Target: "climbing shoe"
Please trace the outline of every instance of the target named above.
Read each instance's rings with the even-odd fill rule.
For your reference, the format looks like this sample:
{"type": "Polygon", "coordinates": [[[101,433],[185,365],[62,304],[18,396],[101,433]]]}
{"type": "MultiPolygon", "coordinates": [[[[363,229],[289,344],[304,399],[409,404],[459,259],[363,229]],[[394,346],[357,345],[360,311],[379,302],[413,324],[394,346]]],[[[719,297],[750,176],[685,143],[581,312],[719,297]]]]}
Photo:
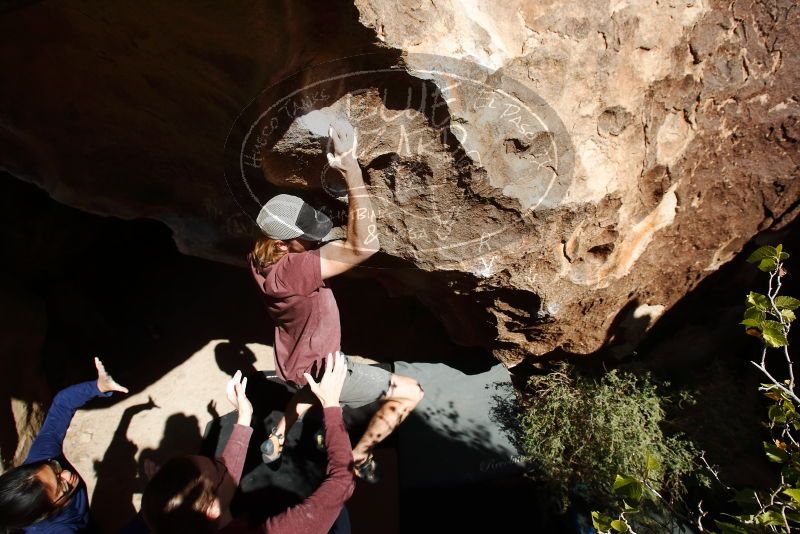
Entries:
{"type": "Polygon", "coordinates": [[[380,477],[377,470],[376,463],[372,454],[370,454],[367,459],[359,464],[354,465],[354,474],[360,479],[371,484],[379,483],[380,477]]]}

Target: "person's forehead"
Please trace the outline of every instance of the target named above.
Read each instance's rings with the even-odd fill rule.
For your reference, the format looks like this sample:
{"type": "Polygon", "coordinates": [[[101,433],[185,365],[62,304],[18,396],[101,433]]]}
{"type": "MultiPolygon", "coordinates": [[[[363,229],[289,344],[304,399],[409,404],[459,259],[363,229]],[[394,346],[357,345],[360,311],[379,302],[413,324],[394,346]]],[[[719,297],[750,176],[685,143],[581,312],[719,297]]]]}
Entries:
{"type": "Polygon", "coordinates": [[[36,476],[42,480],[48,480],[54,482],[57,477],[56,473],[52,465],[48,462],[40,466],[36,472],[36,476]]]}
{"type": "Polygon", "coordinates": [[[55,472],[50,464],[46,463],[39,468],[36,472],[36,476],[42,483],[45,487],[49,494],[54,492],[57,485],[57,477],[55,472]]]}

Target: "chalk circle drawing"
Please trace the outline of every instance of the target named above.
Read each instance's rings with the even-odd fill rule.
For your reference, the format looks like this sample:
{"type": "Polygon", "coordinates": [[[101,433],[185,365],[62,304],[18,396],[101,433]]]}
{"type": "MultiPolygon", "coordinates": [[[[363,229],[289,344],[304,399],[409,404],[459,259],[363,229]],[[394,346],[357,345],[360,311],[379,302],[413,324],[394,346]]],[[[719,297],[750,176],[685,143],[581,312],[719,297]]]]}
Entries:
{"type": "Polygon", "coordinates": [[[558,207],[572,180],[574,149],[566,128],[555,111],[535,91],[500,71],[491,71],[468,60],[421,54],[408,54],[400,58],[368,53],[310,67],[267,87],[240,112],[227,137],[225,148],[225,179],[236,202],[253,222],[264,202],[277,193],[295,193],[330,215],[336,225],[346,223],[346,190],[340,178],[325,163],[325,151],[330,149],[327,126],[346,119],[352,125],[358,142],[357,156],[368,180],[367,190],[375,210],[377,235],[386,251],[402,256],[424,255],[445,262],[479,261],[480,257],[499,250],[530,233],[533,213],[558,207]],[[308,167],[306,189],[277,177],[266,162],[282,150],[281,158],[297,158],[296,167],[308,167]],[[476,213],[476,207],[498,205],[502,207],[494,212],[476,213]]]}

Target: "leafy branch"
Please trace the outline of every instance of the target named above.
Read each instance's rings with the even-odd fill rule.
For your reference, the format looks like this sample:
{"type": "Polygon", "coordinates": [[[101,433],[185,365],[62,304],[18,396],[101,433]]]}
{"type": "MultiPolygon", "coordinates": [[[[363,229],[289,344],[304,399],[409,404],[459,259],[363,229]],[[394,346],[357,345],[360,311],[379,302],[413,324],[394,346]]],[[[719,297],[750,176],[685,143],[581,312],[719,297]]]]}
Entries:
{"type": "MultiPolygon", "coordinates": [[[[754,532],[771,532],[788,534],[800,528],[800,435],[800,416],[798,410],[800,399],[796,393],[794,373],[788,338],[792,323],[796,318],[795,312],[800,306],[800,300],[790,296],[780,295],[783,277],[788,275],[783,263],[790,255],[782,250],[782,245],[760,247],[748,257],[747,261],[769,275],[766,294],[751,292],[747,295],[744,317],[741,322],[747,334],[758,337],[763,343],[760,361],[750,361],[768,379],[758,389],[770,402],[767,412],[771,441],[762,444],[768,461],[782,465],[778,485],[768,491],[745,490],[737,492],[733,500],[739,505],[742,513],[738,515],[722,514],[725,518],[713,521],[721,534],[746,534],[754,532]],[[768,355],[780,349],[787,379],[779,380],[767,367],[768,355]]],[[[614,485],[614,494],[620,499],[622,508],[617,519],[595,512],[591,513],[594,527],[601,533],[620,532],[635,532],[637,514],[641,513],[646,499],[659,500],[668,505],[664,498],[648,484],[652,470],[647,470],[637,477],[617,475],[614,485]]],[[[670,513],[687,528],[695,528],[700,532],[714,532],[705,529],[702,521],[708,514],[699,503],[697,507],[699,514],[694,522],[689,522],[685,514],[677,513],[672,506],[668,506],[670,513]]],[[[719,475],[708,463],[702,453],[699,458],[726,491],[734,491],[720,480],[719,475]]]]}

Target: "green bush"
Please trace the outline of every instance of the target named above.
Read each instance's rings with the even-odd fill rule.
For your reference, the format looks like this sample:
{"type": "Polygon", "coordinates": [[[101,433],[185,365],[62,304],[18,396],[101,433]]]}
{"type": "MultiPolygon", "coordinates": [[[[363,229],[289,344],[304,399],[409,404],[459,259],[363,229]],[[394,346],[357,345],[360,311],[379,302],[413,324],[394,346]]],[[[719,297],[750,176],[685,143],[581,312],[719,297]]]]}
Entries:
{"type": "Polygon", "coordinates": [[[627,372],[610,371],[598,379],[578,374],[566,363],[553,372],[529,380],[530,391],[524,404],[522,419],[523,445],[529,464],[534,466],[534,476],[550,485],[555,504],[562,509],[568,504],[570,492],[597,506],[605,507],[613,501],[611,484],[618,473],[642,473],[649,467],[655,490],[678,498],[685,490],[680,477],[696,469],[693,460],[697,453],[691,443],[679,436],[666,436],[661,427],[665,417],[664,406],[666,402],[648,376],[637,376],[627,372]]]}
{"type": "Polygon", "coordinates": [[[691,531],[709,532],[703,522],[714,524],[722,534],[745,534],[759,532],[778,532],[787,534],[800,531],[800,410],[800,398],[797,394],[793,360],[789,351],[789,332],[800,308],[800,299],[780,294],[783,278],[787,273],[783,263],[789,256],[780,245],[760,247],[745,260],[769,275],[766,294],[751,292],[747,295],[742,325],[746,333],[762,340],[760,360],[750,360],[768,381],[760,385],[759,390],[770,402],[767,412],[771,440],[762,442],[768,461],[781,465],[780,478],[770,490],[737,490],[723,483],[714,468],[706,463],[706,468],[738,505],[741,511],[738,515],[725,512],[702,511],[702,501],[695,507],[679,499],[679,510],[654,487],[650,462],[645,470],[616,476],[611,490],[618,499],[616,519],[600,511],[592,511],[592,524],[602,534],[610,533],[643,532],[639,524],[677,524],[683,527],[692,524],[691,531]],[[777,363],[785,364],[785,377],[773,375],[777,363]],[[664,506],[669,510],[662,514],[664,506]]]}

